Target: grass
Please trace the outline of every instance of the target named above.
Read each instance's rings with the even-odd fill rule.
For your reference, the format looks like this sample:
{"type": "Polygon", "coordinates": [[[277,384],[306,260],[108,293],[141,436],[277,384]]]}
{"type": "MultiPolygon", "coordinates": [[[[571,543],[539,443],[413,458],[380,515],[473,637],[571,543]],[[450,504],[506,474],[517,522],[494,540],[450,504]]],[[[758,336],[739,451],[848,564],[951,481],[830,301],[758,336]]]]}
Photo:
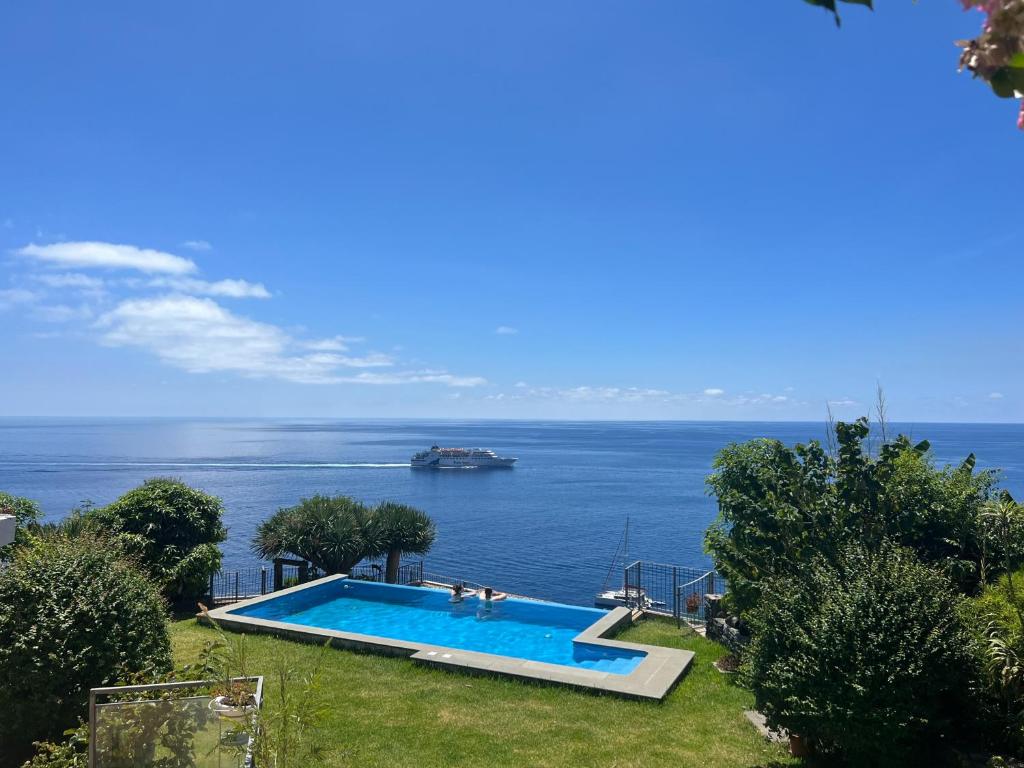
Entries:
{"type": "MultiPolygon", "coordinates": [[[[436,766],[581,766],[746,768],[792,764],[781,747],[765,742],[745,719],[743,710],[752,707],[752,696],[711,666],[724,652],[721,647],[701,637],[679,631],[672,622],[648,620],[626,630],[620,639],[696,651],[695,659],[686,677],[662,703],[641,702],[507,679],[471,676],[419,666],[407,660],[316,647],[260,634],[246,637],[247,672],[267,675],[268,706],[273,706],[275,685],[270,676],[284,658],[289,666],[311,668],[323,653],[322,690],[328,709],[320,734],[324,749],[320,765],[330,768],[386,766],[390,768],[429,768],[436,766]]],[[[178,665],[193,662],[205,642],[215,637],[214,632],[190,619],[172,624],[175,660],[178,665]]]]}

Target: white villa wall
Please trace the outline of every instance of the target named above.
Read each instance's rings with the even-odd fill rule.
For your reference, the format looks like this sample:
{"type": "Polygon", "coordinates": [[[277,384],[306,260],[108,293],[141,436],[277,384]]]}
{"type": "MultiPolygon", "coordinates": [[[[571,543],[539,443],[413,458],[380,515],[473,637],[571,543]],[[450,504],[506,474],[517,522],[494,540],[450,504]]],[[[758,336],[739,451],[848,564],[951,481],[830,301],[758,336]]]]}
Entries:
{"type": "Polygon", "coordinates": [[[8,515],[0,515],[0,546],[4,546],[13,542],[15,533],[15,517],[8,515]]]}

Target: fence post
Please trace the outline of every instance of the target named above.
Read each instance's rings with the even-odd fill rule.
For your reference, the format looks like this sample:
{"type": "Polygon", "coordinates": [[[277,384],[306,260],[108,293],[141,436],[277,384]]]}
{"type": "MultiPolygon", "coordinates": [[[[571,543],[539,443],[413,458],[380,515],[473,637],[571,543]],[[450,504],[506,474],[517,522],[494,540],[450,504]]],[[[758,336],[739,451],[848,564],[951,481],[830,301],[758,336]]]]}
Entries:
{"type": "Polygon", "coordinates": [[[673,615],[677,623],[677,629],[681,626],[679,606],[678,581],[678,568],[673,565],[672,572],[672,582],[673,604],[673,615]]]}
{"type": "Polygon", "coordinates": [[[267,572],[265,567],[261,567],[260,572],[260,580],[261,578],[260,587],[261,595],[266,595],[267,579],[267,572]]]}
{"type": "Polygon", "coordinates": [[[214,605],[214,580],[215,574],[211,571],[209,578],[209,602],[211,607],[215,606],[214,605]]]}
{"type": "Polygon", "coordinates": [[[280,559],[276,558],[273,560],[274,576],[273,591],[277,591],[281,589],[283,582],[283,564],[280,559]]]}
{"type": "Polygon", "coordinates": [[[239,598],[239,573],[237,570],[235,573],[235,602],[238,602],[239,598]]]}
{"type": "Polygon", "coordinates": [[[299,575],[298,573],[300,583],[305,583],[308,581],[309,573],[309,566],[308,562],[304,561],[299,565],[299,575]]]}
{"type": "Polygon", "coordinates": [[[637,560],[636,564],[637,576],[636,595],[635,597],[637,605],[640,609],[643,609],[642,588],[643,581],[642,572],[642,562],[637,560]]]}

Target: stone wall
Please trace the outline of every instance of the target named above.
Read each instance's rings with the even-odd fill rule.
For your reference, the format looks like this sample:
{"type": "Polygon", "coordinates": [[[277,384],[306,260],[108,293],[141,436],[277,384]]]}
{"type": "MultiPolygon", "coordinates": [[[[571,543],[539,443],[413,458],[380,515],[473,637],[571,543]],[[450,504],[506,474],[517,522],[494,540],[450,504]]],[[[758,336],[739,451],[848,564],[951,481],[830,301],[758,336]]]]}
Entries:
{"type": "Polygon", "coordinates": [[[724,645],[733,653],[738,655],[749,642],[749,636],[743,631],[743,627],[735,616],[728,616],[722,606],[722,594],[705,594],[705,628],[707,637],[724,645]]]}

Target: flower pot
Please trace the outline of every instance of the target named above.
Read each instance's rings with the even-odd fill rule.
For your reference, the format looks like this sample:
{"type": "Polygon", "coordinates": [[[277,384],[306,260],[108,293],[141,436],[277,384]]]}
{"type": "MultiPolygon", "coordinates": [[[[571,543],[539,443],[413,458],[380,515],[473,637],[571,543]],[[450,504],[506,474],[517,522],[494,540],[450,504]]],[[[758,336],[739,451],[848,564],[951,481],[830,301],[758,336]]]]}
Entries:
{"type": "Polygon", "coordinates": [[[219,716],[225,719],[233,720],[244,719],[247,714],[247,707],[231,704],[226,696],[218,696],[211,700],[209,707],[219,716]]]}
{"type": "Polygon", "coordinates": [[[811,749],[807,741],[801,736],[790,734],[789,739],[790,749],[790,753],[793,757],[804,758],[811,756],[811,749]]]}

